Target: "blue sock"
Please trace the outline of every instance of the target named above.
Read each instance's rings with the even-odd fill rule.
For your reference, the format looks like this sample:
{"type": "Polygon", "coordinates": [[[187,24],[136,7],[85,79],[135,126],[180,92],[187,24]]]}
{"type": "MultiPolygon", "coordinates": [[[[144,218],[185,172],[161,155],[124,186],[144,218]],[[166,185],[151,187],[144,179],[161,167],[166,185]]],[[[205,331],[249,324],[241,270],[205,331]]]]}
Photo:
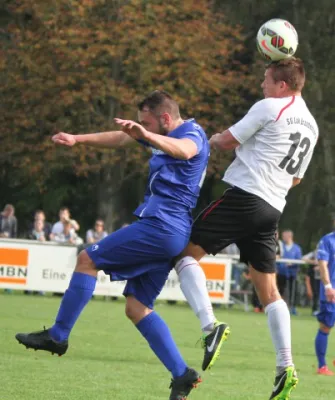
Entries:
{"type": "Polygon", "coordinates": [[[326,365],[326,361],[325,359],[328,343],[328,333],[325,333],[320,330],[319,330],[315,340],[315,349],[319,364],[319,368],[320,368],[326,365]]]}
{"type": "Polygon", "coordinates": [[[148,342],[152,350],[164,365],[171,373],[174,378],[181,376],[186,372],[187,366],[182,357],[173,339],[168,327],[161,317],[154,312],[152,312],[141,320],[136,326],[143,336],[148,342]]]}
{"type": "Polygon", "coordinates": [[[71,279],[69,286],[64,295],[57,315],[55,323],[50,330],[50,334],[53,339],[60,342],[68,339],[68,338],[73,327],[81,312],[91,298],[95,288],[97,278],[83,273],[74,272],[71,279]]]}

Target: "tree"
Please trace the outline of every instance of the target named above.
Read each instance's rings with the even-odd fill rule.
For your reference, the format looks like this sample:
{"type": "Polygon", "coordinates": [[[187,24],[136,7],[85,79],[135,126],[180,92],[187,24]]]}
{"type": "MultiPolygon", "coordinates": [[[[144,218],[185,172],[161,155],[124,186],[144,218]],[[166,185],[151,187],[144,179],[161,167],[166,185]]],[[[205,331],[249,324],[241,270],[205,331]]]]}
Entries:
{"type": "MultiPolygon", "coordinates": [[[[238,56],[243,50],[243,37],[238,26],[230,27],[222,13],[214,12],[209,1],[171,0],[168,4],[161,0],[152,1],[138,0],[121,1],[63,0],[42,1],[21,0],[6,2],[5,9],[8,16],[5,28],[7,35],[1,39],[4,57],[0,67],[4,101],[0,120],[3,131],[3,143],[4,155],[0,162],[7,172],[9,163],[19,170],[10,186],[18,187],[28,181],[42,197],[54,192],[75,177],[86,176],[91,189],[95,188],[99,213],[107,219],[107,226],[112,230],[115,216],[124,202],[120,197],[122,184],[130,180],[141,181],[146,171],[144,165],[148,155],[143,149],[98,151],[79,147],[72,150],[55,148],[50,141],[50,134],[56,131],[86,132],[116,129],[112,119],[117,116],[136,118],[134,104],[137,99],[154,89],[161,88],[171,92],[180,103],[184,115],[193,116],[211,133],[232,123],[233,116],[245,109],[245,100],[239,95],[243,85],[243,94],[253,93],[252,78],[238,56]]],[[[228,161],[215,159],[210,172],[219,171],[228,161]]]]}

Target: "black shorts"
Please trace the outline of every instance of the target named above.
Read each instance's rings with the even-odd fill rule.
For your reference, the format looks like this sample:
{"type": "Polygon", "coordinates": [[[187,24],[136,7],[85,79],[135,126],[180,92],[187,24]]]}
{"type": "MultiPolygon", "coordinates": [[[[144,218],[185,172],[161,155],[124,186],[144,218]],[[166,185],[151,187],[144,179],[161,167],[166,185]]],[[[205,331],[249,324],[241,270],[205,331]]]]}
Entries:
{"type": "Polygon", "coordinates": [[[267,202],[261,198],[255,195],[242,190],[236,187],[227,190],[219,200],[212,203],[202,211],[193,224],[191,236],[191,242],[202,247],[207,253],[215,255],[230,244],[235,243],[239,248],[241,262],[252,265],[256,270],[266,273],[273,273],[276,269],[276,245],[275,234],[281,214],[281,212],[273,207],[267,202]]]}

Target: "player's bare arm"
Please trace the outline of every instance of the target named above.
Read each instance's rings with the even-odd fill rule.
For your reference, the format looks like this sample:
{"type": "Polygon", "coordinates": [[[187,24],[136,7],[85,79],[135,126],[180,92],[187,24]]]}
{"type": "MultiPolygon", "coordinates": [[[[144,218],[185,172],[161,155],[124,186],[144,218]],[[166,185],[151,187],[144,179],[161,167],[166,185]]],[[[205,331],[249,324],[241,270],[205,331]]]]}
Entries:
{"type": "Polygon", "coordinates": [[[221,133],[216,133],[218,134],[213,135],[209,141],[211,148],[217,149],[220,150],[232,150],[239,146],[240,144],[232,134],[229,129],[221,133]]]}
{"type": "Polygon", "coordinates": [[[319,264],[320,270],[321,279],[325,287],[326,295],[328,303],[329,302],[335,303],[335,289],[332,287],[329,274],[328,266],[328,262],[324,260],[319,260],[319,264]]]}
{"type": "Polygon", "coordinates": [[[186,160],[190,159],[196,155],[198,151],[197,146],[192,140],[187,138],[181,139],[174,138],[168,137],[147,131],[143,126],[133,121],[119,119],[115,119],[115,122],[119,124],[123,127],[123,131],[129,135],[136,140],[143,140],[151,145],[157,149],[161,150],[165,153],[177,159],[186,160]]]}
{"type": "Polygon", "coordinates": [[[301,180],[300,178],[295,178],[294,176],[292,183],[291,189],[296,186],[300,184],[301,180]]]}
{"type": "Polygon", "coordinates": [[[83,144],[90,146],[103,148],[106,147],[121,147],[136,143],[131,137],[122,131],[108,131],[108,132],[81,134],[75,135],[63,132],[58,133],[52,137],[54,143],[66,146],[71,147],[78,143],[83,144]]]}

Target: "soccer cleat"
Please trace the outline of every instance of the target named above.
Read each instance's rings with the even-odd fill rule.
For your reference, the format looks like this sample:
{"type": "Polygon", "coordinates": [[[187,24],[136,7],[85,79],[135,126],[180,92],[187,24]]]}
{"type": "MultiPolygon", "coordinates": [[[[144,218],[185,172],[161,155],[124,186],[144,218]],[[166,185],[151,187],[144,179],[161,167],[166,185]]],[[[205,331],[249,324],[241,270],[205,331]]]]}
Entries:
{"type": "Polygon", "coordinates": [[[53,354],[55,353],[60,356],[66,353],[68,346],[68,341],[58,342],[54,341],[51,337],[48,330],[44,329],[44,330],[36,332],[30,333],[24,334],[26,333],[20,333],[16,334],[15,338],[17,339],[19,343],[24,345],[27,349],[31,348],[35,350],[43,350],[48,351],[53,354]]]}
{"type": "Polygon", "coordinates": [[[331,376],[335,375],[334,374],[334,372],[330,370],[329,369],[326,365],[318,369],[317,373],[320,375],[331,376]]]}
{"type": "Polygon", "coordinates": [[[213,331],[209,334],[203,334],[201,339],[202,343],[202,347],[204,348],[204,357],[202,365],[202,370],[205,371],[213,366],[216,360],[218,359],[222,345],[228,338],[230,333],[230,329],[228,325],[222,322],[216,321],[214,325],[213,331]]]}
{"type": "Polygon", "coordinates": [[[198,384],[202,381],[200,375],[193,369],[188,368],[184,375],[177,378],[172,379],[170,385],[171,391],[170,395],[169,400],[186,400],[188,396],[192,389],[197,387],[198,384]]]}
{"type": "Polygon", "coordinates": [[[272,393],[269,400],[289,400],[291,392],[296,386],[298,382],[297,374],[294,366],[290,366],[285,369],[280,375],[276,376],[272,393]]]}

